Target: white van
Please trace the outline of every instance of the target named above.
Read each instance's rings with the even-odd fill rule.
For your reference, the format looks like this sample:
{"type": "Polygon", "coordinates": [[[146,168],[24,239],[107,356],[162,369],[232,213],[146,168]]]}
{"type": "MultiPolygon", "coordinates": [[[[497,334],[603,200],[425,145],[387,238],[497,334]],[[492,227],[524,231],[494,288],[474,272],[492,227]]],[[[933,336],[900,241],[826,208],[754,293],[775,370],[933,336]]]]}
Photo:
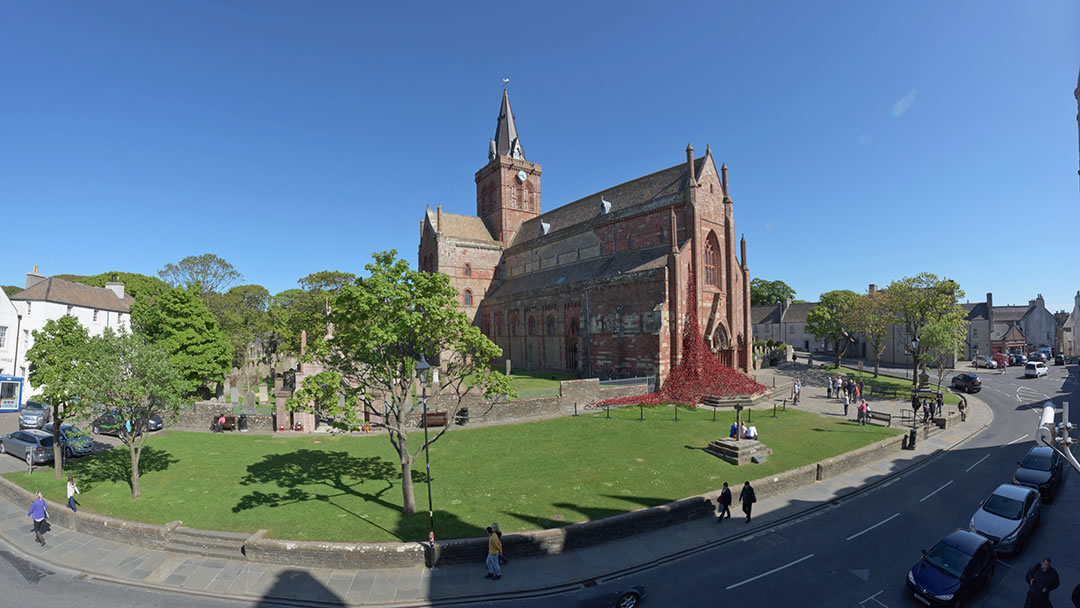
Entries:
{"type": "Polygon", "coordinates": [[[1038,377],[1046,375],[1048,371],[1045,363],[1040,361],[1036,362],[1030,362],[1025,365],[1025,376],[1038,378],[1038,377]]]}

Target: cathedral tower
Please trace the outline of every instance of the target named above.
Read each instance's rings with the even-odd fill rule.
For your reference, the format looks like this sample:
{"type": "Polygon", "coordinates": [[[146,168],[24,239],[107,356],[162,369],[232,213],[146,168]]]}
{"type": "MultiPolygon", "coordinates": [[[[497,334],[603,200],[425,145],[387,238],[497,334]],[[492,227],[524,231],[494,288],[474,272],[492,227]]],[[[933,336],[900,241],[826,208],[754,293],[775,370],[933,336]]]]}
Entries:
{"type": "Polygon", "coordinates": [[[481,218],[495,240],[503,242],[508,247],[523,222],[539,215],[541,211],[540,179],[542,170],[541,165],[527,161],[517,131],[515,119],[511,109],[507,91],[504,89],[495,136],[489,143],[488,163],[475,174],[477,201],[477,215],[481,218]]]}

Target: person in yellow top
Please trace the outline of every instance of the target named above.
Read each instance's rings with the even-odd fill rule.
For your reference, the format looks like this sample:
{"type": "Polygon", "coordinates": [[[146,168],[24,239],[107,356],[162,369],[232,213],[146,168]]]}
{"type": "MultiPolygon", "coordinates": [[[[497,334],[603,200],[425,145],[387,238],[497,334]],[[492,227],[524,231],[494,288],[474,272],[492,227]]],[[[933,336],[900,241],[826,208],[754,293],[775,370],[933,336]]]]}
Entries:
{"type": "Polygon", "coordinates": [[[486,531],[488,535],[488,555],[486,559],[486,566],[489,573],[484,577],[498,580],[501,576],[501,569],[498,558],[502,550],[502,546],[501,541],[494,531],[493,527],[488,527],[486,531]]]}

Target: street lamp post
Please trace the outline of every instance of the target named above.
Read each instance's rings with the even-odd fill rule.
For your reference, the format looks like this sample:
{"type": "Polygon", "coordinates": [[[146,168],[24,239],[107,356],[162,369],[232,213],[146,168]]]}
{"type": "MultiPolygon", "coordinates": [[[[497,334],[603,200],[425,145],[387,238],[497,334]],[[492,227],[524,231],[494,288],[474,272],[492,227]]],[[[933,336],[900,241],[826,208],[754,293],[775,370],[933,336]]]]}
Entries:
{"type": "Polygon", "coordinates": [[[430,458],[428,439],[428,416],[426,395],[427,377],[431,366],[427,363],[425,358],[422,354],[420,360],[416,366],[416,371],[421,383],[422,390],[423,418],[425,444],[424,448],[426,464],[426,478],[429,508],[429,541],[434,551],[434,524],[432,502],[430,458]]]}

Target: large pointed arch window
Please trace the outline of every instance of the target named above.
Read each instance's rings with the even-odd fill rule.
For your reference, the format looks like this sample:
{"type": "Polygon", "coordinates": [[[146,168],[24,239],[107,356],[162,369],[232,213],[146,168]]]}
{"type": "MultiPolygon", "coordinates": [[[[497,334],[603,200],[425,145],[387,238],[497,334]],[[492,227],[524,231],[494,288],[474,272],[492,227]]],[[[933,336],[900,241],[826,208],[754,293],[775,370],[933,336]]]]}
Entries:
{"type": "Polygon", "coordinates": [[[714,236],[710,235],[706,242],[704,256],[705,278],[705,283],[713,286],[720,287],[719,248],[714,236]]]}

